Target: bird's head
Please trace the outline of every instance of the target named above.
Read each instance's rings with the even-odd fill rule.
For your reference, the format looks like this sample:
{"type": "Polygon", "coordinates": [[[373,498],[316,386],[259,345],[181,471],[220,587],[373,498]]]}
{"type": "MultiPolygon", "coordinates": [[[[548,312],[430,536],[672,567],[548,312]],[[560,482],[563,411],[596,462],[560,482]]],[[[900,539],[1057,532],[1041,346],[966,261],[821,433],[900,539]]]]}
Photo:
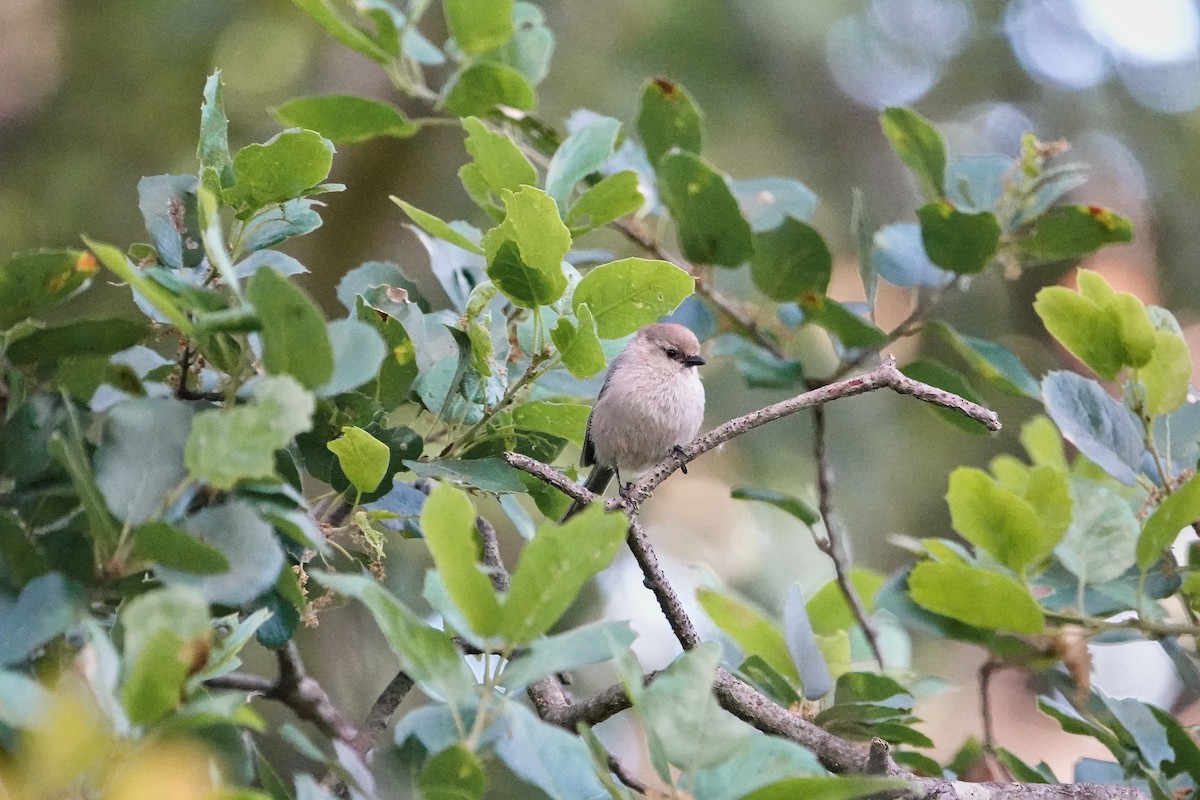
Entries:
{"type": "Polygon", "coordinates": [[[673,323],[660,323],[641,328],[635,338],[635,342],[644,355],[650,365],[669,373],[680,372],[693,369],[707,362],[700,355],[700,345],[694,333],[684,326],[673,323]]]}

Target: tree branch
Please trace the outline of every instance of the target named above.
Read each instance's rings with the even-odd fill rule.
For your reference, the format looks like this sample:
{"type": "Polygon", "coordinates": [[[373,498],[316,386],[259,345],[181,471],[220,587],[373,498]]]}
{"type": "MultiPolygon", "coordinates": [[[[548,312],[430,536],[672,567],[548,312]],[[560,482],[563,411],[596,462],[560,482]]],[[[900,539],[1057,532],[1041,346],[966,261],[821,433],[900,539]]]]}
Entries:
{"type": "Polygon", "coordinates": [[[680,453],[673,454],[648,470],[626,492],[623,500],[610,501],[611,507],[627,504],[635,508],[645,501],[662,482],[679,468],[704,453],[748,431],[807,408],[885,388],[937,405],[954,410],[980,423],[993,432],[1000,430],[1001,425],[995,412],[944,390],[908,378],[896,367],[894,356],[886,355],[879,367],[868,373],[811,390],[729,421],[682,447],[680,453]]]}
{"type": "Polygon", "coordinates": [[[849,577],[845,554],[845,536],[833,512],[832,497],[833,471],[827,448],[827,432],[823,405],[813,407],[814,435],[814,454],[817,466],[818,508],[825,527],[825,537],[816,539],[817,546],[829,557],[834,566],[837,583],[864,635],[881,670],[886,668],[876,629],[867,613],[864,605],[849,577]]]}
{"type": "Polygon", "coordinates": [[[680,599],[659,566],[657,556],[635,512],[630,512],[627,543],[644,576],[644,585],[653,592],[674,634],[684,650],[689,650],[699,645],[701,640],[680,599]]]}

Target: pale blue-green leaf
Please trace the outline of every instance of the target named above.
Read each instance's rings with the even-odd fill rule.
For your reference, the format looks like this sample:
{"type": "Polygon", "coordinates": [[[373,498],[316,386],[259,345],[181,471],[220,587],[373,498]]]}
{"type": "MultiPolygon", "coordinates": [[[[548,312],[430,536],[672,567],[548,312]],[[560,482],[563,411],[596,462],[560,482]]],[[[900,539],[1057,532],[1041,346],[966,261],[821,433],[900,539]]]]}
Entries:
{"type": "Polygon", "coordinates": [[[806,185],[794,179],[778,177],[767,177],[758,179],[730,180],[729,185],[741,211],[753,232],[757,233],[776,229],[788,216],[807,223],[817,211],[818,198],[806,185]]]}
{"type": "Polygon", "coordinates": [[[570,134],[557,149],[547,168],[545,191],[556,202],[561,213],[565,214],[568,198],[575,184],[588,175],[599,170],[611,155],[620,129],[620,124],[615,118],[601,117],[570,134]]]}
{"type": "Polygon", "coordinates": [[[22,673],[0,669],[0,723],[18,730],[30,729],[39,726],[44,719],[52,700],[50,692],[33,679],[22,673]]]}
{"type": "Polygon", "coordinates": [[[824,775],[828,774],[812,751],[786,739],[762,734],[751,736],[729,760],[713,768],[699,771],[691,783],[692,795],[703,800],[739,800],[747,794],[783,779],[806,775],[824,775]]]}
{"type": "Polygon", "coordinates": [[[960,211],[969,212],[994,211],[1005,191],[1005,179],[1013,176],[1016,165],[1012,158],[1000,155],[965,156],[954,161],[947,167],[945,183],[946,196],[960,211]]]}
{"type": "Polygon", "coordinates": [[[233,273],[240,279],[246,279],[251,277],[263,266],[269,267],[283,276],[290,276],[310,272],[307,268],[297,260],[291,256],[275,250],[261,250],[251,254],[236,264],[233,273]]]}
{"type": "Polygon", "coordinates": [[[626,649],[637,636],[625,621],[608,621],[589,624],[560,634],[539,638],[529,643],[505,668],[499,682],[510,689],[518,689],[548,675],[607,660],[614,656],[613,648],[626,649]]]}
{"type": "Polygon", "coordinates": [[[512,469],[500,458],[483,458],[467,460],[404,461],[404,465],[421,477],[448,479],[468,485],[484,491],[499,493],[517,493],[524,492],[525,488],[512,469]]]}
{"type": "Polygon", "coordinates": [[[1129,485],[1136,484],[1137,471],[1142,463],[1145,446],[1139,426],[1128,409],[1108,395],[1096,381],[1066,371],[1056,371],[1048,374],[1042,381],[1042,395],[1046,410],[1065,438],[1073,444],[1086,456],[1115,478],[1129,485]]]}
{"type": "Polygon", "coordinates": [[[513,14],[514,34],[496,53],[499,60],[513,67],[523,74],[530,83],[536,86],[547,76],[554,47],[554,34],[545,22],[545,16],[541,9],[532,3],[517,0],[514,4],[513,14]]]}
{"type": "Polygon", "coordinates": [[[903,287],[932,286],[943,286],[955,278],[954,274],[939,268],[930,260],[924,248],[920,226],[912,223],[897,223],[880,228],[874,235],[871,261],[877,274],[892,285],[903,287]]]}
{"type": "Polygon", "coordinates": [[[207,544],[223,553],[231,566],[230,571],[217,574],[201,575],[165,568],[157,569],[160,580],[169,585],[179,585],[193,588],[211,602],[235,606],[253,599],[274,585],[285,557],[271,525],[262,519],[252,505],[245,501],[235,500],[222,505],[208,507],[187,518],[181,526],[207,544]]]}
{"type": "Polygon", "coordinates": [[[495,723],[495,753],[514,774],[541,790],[552,800],[575,800],[604,797],[606,792],[592,771],[587,747],[580,738],[560,727],[545,723],[527,708],[514,702],[505,703],[503,714],[495,723]]]}
{"type": "Polygon", "coordinates": [[[131,526],[139,526],[160,510],[164,497],[178,486],[188,473],[183,462],[184,447],[188,438],[195,409],[185,402],[167,398],[129,400],[114,405],[106,415],[101,433],[101,440],[94,457],[96,482],[112,515],[131,526]]]}
{"type": "Polygon", "coordinates": [[[255,214],[243,227],[247,234],[241,244],[243,252],[253,252],[274,246],[289,238],[304,235],[322,226],[322,219],[313,207],[324,204],[309,198],[300,198],[267,207],[255,214]]]}
{"type": "Polygon", "coordinates": [[[387,347],[381,335],[369,324],[353,319],[341,319],[328,323],[327,330],[330,344],[333,350],[334,366],[333,374],[329,381],[315,390],[317,397],[332,397],[359,387],[376,376],[387,353],[387,347]]]}
{"type": "Polygon", "coordinates": [[[193,268],[204,259],[204,250],[200,240],[196,190],[197,178],[193,175],[159,175],[140,178],[138,185],[139,209],[161,262],[172,269],[193,268]]]}
{"type": "Polygon", "coordinates": [[[828,694],[833,689],[833,680],[807,614],[804,594],[798,583],[794,584],[789,590],[784,606],[782,624],[788,650],[799,673],[805,697],[810,700],[816,700],[828,694]]]}
{"type": "Polygon", "coordinates": [[[1159,769],[1164,762],[1176,761],[1176,753],[1169,743],[1166,730],[1146,704],[1134,698],[1124,698],[1118,699],[1101,695],[1104,704],[1135,743],[1143,761],[1153,769],[1159,769]]]}
{"type": "Polygon", "coordinates": [[[0,667],[6,667],[26,660],[39,648],[63,632],[84,615],[84,596],[81,588],[58,572],[52,572],[34,578],[21,589],[15,601],[0,613],[0,667]]]}

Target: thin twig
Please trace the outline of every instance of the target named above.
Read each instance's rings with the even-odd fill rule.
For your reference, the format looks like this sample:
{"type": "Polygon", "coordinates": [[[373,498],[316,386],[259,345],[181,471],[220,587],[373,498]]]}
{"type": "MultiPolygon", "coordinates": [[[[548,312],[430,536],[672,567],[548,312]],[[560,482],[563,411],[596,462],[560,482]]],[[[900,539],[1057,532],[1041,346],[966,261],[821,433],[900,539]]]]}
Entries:
{"type": "Polygon", "coordinates": [[[497,535],[494,526],[481,516],[476,518],[476,528],[482,543],[482,562],[488,569],[488,573],[494,588],[498,592],[507,592],[509,587],[509,575],[502,562],[499,547],[497,535]]]}
{"type": "Polygon", "coordinates": [[[827,430],[823,405],[813,407],[814,439],[814,453],[817,469],[818,508],[825,527],[825,538],[817,538],[817,546],[832,560],[838,585],[863,633],[881,670],[886,668],[877,632],[856,589],[850,580],[845,548],[845,536],[833,511],[832,490],[834,475],[827,447],[827,430]]]}
{"type": "Polygon", "coordinates": [[[270,697],[276,688],[276,681],[261,676],[244,673],[234,672],[204,680],[204,685],[210,689],[235,691],[258,694],[270,697]]]}

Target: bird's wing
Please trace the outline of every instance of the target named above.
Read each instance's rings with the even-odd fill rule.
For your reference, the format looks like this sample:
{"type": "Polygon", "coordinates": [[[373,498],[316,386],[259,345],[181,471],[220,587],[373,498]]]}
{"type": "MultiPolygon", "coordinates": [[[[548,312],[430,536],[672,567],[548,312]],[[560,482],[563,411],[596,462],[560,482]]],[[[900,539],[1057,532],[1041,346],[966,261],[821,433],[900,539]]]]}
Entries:
{"type": "Polygon", "coordinates": [[[594,403],[592,411],[589,415],[585,430],[585,436],[580,461],[581,466],[591,466],[595,464],[595,446],[591,435],[592,421],[595,411],[595,406],[603,396],[624,354],[624,350],[613,362],[610,366],[600,390],[594,403]]]}

